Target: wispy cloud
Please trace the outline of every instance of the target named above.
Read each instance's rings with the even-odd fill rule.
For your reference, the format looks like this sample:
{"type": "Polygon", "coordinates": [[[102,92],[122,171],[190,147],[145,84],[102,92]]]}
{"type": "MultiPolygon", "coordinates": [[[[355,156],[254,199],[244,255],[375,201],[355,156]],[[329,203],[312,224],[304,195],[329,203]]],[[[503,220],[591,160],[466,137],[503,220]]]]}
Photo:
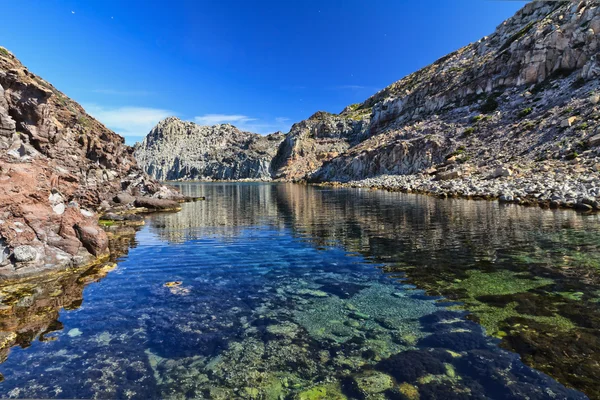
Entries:
{"type": "Polygon", "coordinates": [[[228,124],[246,124],[253,121],[257,120],[244,115],[240,115],[232,114],[234,115],[226,114],[206,114],[202,116],[197,116],[194,118],[196,123],[203,125],[228,124]]]}
{"type": "Polygon", "coordinates": [[[152,95],[155,93],[148,91],[127,91],[111,89],[97,89],[92,91],[95,93],[108,95],[123,96],[147,96],[152,95]]]}
{"type": "Polygon", "coordinates": [[[233,114],[207,114],[200,116],[195,116],[194,121],[198,124],[203,125],[230,124],[236,126],[239,130],[263,134],[272,133],[278,131],[287,132],[291,126],[289,118],[283,117],[277,117],[272,120],[268,120],[250,117],[245,115],[233,114]]]}
{"type": "Polygon", "coordinates": [[[83,106],[89,114],[93,116],[108,127],[123,136],[140,138],[146,136],[153,127],[161,120],[169,116],[176,115],[171,110],[143,107],[107,107],[94,104],[88,104],[83,106]]]}

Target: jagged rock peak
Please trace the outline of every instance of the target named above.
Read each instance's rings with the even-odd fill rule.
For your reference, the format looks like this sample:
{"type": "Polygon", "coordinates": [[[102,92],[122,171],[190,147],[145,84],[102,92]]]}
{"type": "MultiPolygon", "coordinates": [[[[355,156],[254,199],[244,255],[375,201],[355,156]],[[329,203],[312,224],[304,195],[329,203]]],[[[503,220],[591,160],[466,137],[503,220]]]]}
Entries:
{"type": "Polygon", "coordinates": [[[135,156],[146,172],[160,180],[179,180],[183,179],[206,180],[239,180],[243,179],[264,180],[271,179],[271,162],[284,135],[279,132],[265,136],[242,131],[230,124],[203,126],[171,117],[158,123],[151,131],[141,144],[136,145],[135,156]]]}

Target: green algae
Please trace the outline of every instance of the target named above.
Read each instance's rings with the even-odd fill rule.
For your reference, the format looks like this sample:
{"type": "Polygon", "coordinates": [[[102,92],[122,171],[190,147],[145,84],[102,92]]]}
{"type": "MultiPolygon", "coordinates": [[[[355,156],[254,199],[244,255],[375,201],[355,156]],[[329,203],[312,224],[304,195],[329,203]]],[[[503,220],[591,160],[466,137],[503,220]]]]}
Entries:
{"type": "Polygon", "coordinates": [[[407,345],[411,345],[424,335],[418,322],[419,317],[433,312],[437,309],[434,303],[425,302],[408,297],[398,297],[393,294],[397,292],[396,286],[388,285],[374,284],[359,292],[349,299],[341,299],[336,296],[329,296],[325,298],[314,298],[309,307],[294,311],[295,320],[314,338],[318,340],[332,340],[339,343],[343,343],[354,337],[363,337],[363,330],[377,332],[377,339],[373,339],[372,345],[376,351],[380,351],[382,355],[388,355],[393,352],[402,350],[402,346],[397,344],[394,338],[399,336],[406,337],[407,345]],[[371,319],[370,315],[378,315],[378,321],[371,319]]]}
{"type": "Polygon", "coordinates": [[[549,279],[536,277],[531,279],[524,275],[505,270],[494,272],[486,272],[478,270],[472,270],[467,272],[469,277],[451,285],[455,288],[465,290],[470,298],[474,298],[486,295],[509,295],[524,292],[554,283],[549,279]]]}
{"type": "Polygon", "coordinates": [[[352,378],[355,383],[358,390],[366,397],[384,392],[394,386],[394,381],[392,377],[384,373],[376,371],[367,371],[356,375],[352,378]]]}
{"type": "Polygon", "coordinates": [[[406,400],[418,400],[420,399],[420,395],[419,391],[417,387],[409,383],[404,382],[399,385],[399,392],[403,395],[406,400]]]}
{"type": "Polygon", "coordinates": [[[339,384],[335,383],[329,383],[316,386],[301,392],[296,396],[296,400],[347,400],[347,398],[341,391],[339,384]]]}
{"type": "MultiPolygon", "coordinates": [[[[489,303],[488,299],[497,298],[509,298],[514,295],[529,292],[553,284],[553,280],[539,277],[530,278],[523,274],[505,270],[487,273],[479,270],[467,271],[468,278],[450,284],[453,290],[460,290],[465,296],[462,300],[467,308],[478,320],[481,325],[485,328],[489,335],[499,338],[507,337],[506,329],[510,327],[509,319],[521,318],[552,326],[559,330],[568,331],[575,328],[575,324],[569,319],[555,312],[550,315],[532,315],[518,311],[519,302],[511,301],[500,307],[489,303]]],[[[461,309],[465,306],[454,306],[455,309],[461,309]]]]}

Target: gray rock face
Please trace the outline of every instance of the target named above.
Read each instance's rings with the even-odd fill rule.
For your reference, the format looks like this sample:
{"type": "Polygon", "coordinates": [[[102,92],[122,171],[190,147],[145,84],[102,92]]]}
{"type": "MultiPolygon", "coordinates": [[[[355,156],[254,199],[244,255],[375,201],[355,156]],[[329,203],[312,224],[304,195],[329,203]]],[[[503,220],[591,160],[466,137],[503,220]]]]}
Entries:
{"type": "Polygon", "coordinates": [[[136,150],[136,156],[147,172],[159,179],[278,179],[295,181],[344,182],[373,178],[384,175],[417,175],[432,170],[451,176],[457,175],[452,169],[460,169],[463,178],[472,174],[509,178],[524,165],[542,165],[551,161],[566,163],[581,161],[600,173],[600,108],[600,66],[597,59],[600,48],[600,3],[593,1],[554,2],[533,1],[499,26],[494,33],[441,58],[432,64],[386,87],[361,103],[348,106],[339,115],[319,111],[306,120],[294,124],[289,133],[271,140],[241,132],[230,126],[201,127],[171,119],[160,123],[136,150]],[[456,166],[445,170],[450,161],[456,166]],[[494,169],[505,164],[505,170],[494,169]]]}
{"type": "Polygon", "coordinates": [[[37,256],[37,250],[31,246],[26,245],[22,245],[15,248],[13,252],[16,262],[30,262],[35,260],[37,256]]]}
{"type": "Polygon", "coordinates": [[[162,121],[154,128],[140,145],[136,146],[135,157],[147,173],[159,180],[204,180],[208,179],[219,180],[239,180],[243,179],[266,180],[271,179],[271,162],[284,136],[280,133],[266,136],[241,131],[231,125],[200,126],[191,122],[185,122],[171,116],[162,121]]]}

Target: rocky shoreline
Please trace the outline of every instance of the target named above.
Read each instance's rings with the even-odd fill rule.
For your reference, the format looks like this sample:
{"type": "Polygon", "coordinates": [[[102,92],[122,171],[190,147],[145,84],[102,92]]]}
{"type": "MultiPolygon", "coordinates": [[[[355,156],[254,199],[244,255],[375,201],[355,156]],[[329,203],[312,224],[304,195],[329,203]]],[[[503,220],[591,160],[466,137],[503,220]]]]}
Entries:
{"type": "Polygon", "coordinates": [[[363,188],[430,195],[442,198],[457,198],[490,200],[527,206],[539,206],[543,208],[559,208],[572,209],[583,212],[592,212],[600,210],[600,164],[590,162],[586,164],[557,162],[545,162],[547,163],[511,168],[499,165],[494,168],[480,169],[465,166],[460,169],[447,172],[436,172],[432,169],[425,173],[409,175],[384,175],[367,179],[344,182],[322,182],[318,184],[325,186],[363,188]]]}

